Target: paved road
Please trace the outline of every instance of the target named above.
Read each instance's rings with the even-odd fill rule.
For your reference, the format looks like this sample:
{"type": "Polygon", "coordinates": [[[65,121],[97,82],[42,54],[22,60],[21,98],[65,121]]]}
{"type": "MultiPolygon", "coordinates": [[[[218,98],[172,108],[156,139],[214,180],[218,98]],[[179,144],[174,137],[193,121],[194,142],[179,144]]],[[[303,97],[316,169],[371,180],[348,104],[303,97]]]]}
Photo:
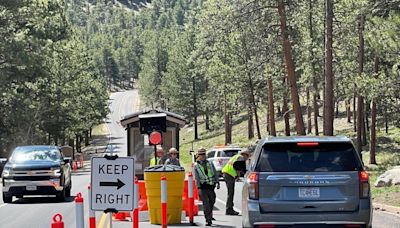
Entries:
{"type": "MultiPolygon", "coordinates": [[[[17,200],[12,204],[3,204],[0,194],[0,228],[24,228],[28,226],[31,228],[45,228],[50,227],[51,217],[56,213],[60,213],[64,216],[65,227],[75,227],[75,206],[73,202],[74,197],[70,197],[67,202],[60,203],[49,197],[29,198],[17,200]]],[[[122,156],[126,156],[126,137],[125,130],[120,126],[118,122],[123,116],[132,112],[138,110],[137,90],[131,91],[114,93],[111,95],[110,104],[111,113],[109,117],[107,125],[111,136],[111,144],[116,145],[115,152],[122,156]]],[[[230,228],[233,227],[241,227],[241,216],[225,216],[226,186],[222,181],[220,190],[217,190],[217,197],[216,208],[214,214],[216,227],[230,228]]],[[[85,166],[72,176],[73,183],[72,194],[74,195],[79,192],[82,192],[85,199],[85,227],[87,227],[87,215],[88,211],[87,192],[87,188],[90,178],[90,164],[86,161],[85,166]]],[[[373,222],[374,228],[400,228],[400,218],[384,212],[376,211],[374,214],[374,218],[373,222]]],[[[236,187],[234,203],[236,208],[240,211],[241,205],[241,189],[242,183],[238,182],[236,187]]],[[[103,224],[99,224],[99,228],[107,227],[107,217],[98,211],[97,216],[97,221],[103,224]]],[[[132,227],[131,222],[114,222],[112,227],[132,227]]],[[[204,226],[204,218],[198,215],[194,220],[198,226],[204,226]]],[[[144,221],[140,223],[140,227],[160,227],[151,225],[148,222],[144,221]]],[[[190,227],[185,219],[180,227],[190,227]]]]}
{"type": "Polygon", "coordinates": [[[126,146],[127,142],[126,133],[125,129],[119,125],[119,121],[125,116],[139,110],[139,103],[138,94],[137,90],[132,90],[130,91],[113,93],[110,97],[110,111],[109,118],[107,122],[107,127],[109,131],[110,135],[110,144],[112,144],[114,149],[113,153],[114,152],[119,154],[119,156],[127,156],[126,146]]]}

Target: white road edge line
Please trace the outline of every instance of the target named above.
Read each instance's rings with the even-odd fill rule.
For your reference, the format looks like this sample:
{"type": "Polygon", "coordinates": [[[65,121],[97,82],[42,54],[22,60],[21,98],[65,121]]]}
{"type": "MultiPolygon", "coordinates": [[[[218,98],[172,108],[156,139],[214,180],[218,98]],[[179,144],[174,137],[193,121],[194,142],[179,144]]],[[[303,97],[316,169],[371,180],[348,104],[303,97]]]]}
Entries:
{"type": "MultiPolygon", "coordinates": [[[[216,201],[217,201],[222,204],[225,205],[226,203],[226,201],[224,201],[216,197],[216,201]]],[[[242,214],[242,211],[235,207],[233,207],[233,209],[241,214],[242,214]]]]}

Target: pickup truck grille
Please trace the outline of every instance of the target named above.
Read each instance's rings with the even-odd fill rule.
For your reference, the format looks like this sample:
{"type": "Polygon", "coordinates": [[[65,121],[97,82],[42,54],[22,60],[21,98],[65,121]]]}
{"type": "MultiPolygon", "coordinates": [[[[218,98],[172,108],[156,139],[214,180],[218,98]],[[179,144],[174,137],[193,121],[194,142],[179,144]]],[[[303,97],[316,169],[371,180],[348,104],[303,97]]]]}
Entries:
{"type": "Polygon", "coordinates": [[[43,170],[51,170],[51,167],[45,166],[41,167],[14,167],[13,170],[16,171],[28,171],[43,170]]]}
{"type": "Polygon", "coordinates": [[[13,180],[20,181],[35,181],[48,180],[52,178],[51,176],[15,176],[14,175],[13,180]]]}

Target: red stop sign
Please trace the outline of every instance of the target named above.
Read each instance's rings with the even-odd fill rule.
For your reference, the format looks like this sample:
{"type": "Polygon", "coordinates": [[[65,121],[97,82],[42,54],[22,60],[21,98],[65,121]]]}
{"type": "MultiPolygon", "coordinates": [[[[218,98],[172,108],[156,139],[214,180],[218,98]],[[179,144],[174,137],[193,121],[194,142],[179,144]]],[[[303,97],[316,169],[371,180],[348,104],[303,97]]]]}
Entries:
{"type": "Polygon", "coordinates": [[[149,137],[149,141],[150,145],[160,145],[162,142],[162,134],[160,132],[156,131],[155,131],[151,133],[150,133],[149,137]]]}

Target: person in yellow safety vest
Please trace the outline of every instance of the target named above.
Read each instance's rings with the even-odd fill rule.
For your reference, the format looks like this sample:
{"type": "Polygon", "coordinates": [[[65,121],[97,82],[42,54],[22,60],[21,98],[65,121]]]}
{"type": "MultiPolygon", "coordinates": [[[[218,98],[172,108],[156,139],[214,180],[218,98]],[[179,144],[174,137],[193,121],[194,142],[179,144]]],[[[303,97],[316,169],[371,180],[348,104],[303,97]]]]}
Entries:
{"type": "Polygon", "coordinates": [[[235,182],[240,176],[241,172],[245,172],[246,168],[246,161],[249,159],[250,155],[249,151],[247,149],[243,149],[240,153],[230,158],[226,165],[223,167],[222,171],[223,175],[227,188],[228,192],[226,206],[226,215],[239,215],[239,212],[235,211],[233,208],[234,205],[233,202],[235,187],[235,182]]]}
{"type": "Polygon", "coordinates": [[[200,197],[203,203],[204,213],[205,218],[206,222],[206,226],[211,226],[212,224],[213,216],[212,218],[214,204],[216,199],[215,188],[219,189],[220,187],[219,181],[216,170],[213,164],[206,159],[206,151],[204,148],[200,148],[197,153],[198,158],[195,164],[193,169],[196,183],[200,197]]]}
{"type": "Polygon", "coordinates": [[[164,164],[165,161],[164,156],[164,151],[162,147],[158,146],[156,150],[157,160],[156,162],[156,158],[153,157],[150,161],[150,166],[156,166],[154,165],[164,164]]]}

